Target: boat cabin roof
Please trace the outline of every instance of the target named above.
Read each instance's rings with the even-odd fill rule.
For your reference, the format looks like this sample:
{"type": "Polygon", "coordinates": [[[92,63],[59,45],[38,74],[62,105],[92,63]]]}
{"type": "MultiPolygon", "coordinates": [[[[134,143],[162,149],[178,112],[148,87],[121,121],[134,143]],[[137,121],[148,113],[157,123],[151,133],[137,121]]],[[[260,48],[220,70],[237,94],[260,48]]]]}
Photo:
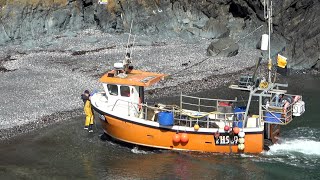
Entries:
{"type": "Polygon", "coordinates": [[[152,85],[158,82],[168,75],[162,74],[160,74],[151,72],[147,72],[139,70],[131,70],[130,73],[126,74],[128,76],[124,77],[115,76],[115,71],[113,70],[105,74],[100,78],[100,82],[105,83],[112,84],[127,85],[138,86],[142,86],[147,87],[152,85]]]}

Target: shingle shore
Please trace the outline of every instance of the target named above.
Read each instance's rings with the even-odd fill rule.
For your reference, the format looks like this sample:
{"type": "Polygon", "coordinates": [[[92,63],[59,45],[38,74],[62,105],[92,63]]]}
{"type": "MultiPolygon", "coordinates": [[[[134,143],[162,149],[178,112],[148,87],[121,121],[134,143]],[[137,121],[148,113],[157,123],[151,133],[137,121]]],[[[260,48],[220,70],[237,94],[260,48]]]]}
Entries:
{"type": "MultiPolygon", "coordinates": [[[[115,62],[121,62],[124,57],[127,35],[117,35],[105,34],[92,30],[87,30],[82,33],[62,36],[56,36],[30,41],[17,45],[8,45],[0,49],[0,66],[4,67],[7,71],[0,71],[0,103],[0,139],[4,139],[16,134],[44,126],[50,122],[62,121],[71,116],[75,117],[82,114],[81,109],[83,105],[79,95],[86,89],[93,90],[101,90],[101,86],[98,81],[100,75],[111,69],[115,62]]],[[[229,75],[253,66],[260,52],[254,49],[246,49],[240,45],[239,54],[233,57],[206,57],[206,49],[211,41],[202,39],[195,40],[171,39],[159,38],[144,36],[137,36],[134,49],[132,54],[134,67],[138,69],[169,74],[169,78],[148,90],[155,93],[148,93],[147,99],[181,93],[175,91],[181,91],[185,93],[190,93],[194,90],[199,91],[224,85],[234,79],[229,75]]]]}

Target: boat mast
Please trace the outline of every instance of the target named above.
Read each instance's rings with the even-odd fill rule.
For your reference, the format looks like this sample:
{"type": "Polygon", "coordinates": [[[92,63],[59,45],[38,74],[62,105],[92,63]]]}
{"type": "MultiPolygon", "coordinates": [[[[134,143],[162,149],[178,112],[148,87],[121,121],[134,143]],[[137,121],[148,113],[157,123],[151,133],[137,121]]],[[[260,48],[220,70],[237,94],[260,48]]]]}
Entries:
{"type": "Polygon", "coordinates": [[[128,73],[130,68],[130,65],[132,69],[133,67],[131,66],[132,61],[131,56],[132,58],[132,53],[134,45],[135,39],[135,34],[134,37],[133,43],[130,48],[129,45],[130,47],[130,40],[132,31],[133,19],[131,22],[129,35],[128,40],[126,47],[126,51],[124,60],[123,61],[123,65],[125,73],[128,73]]]}
{"type": "Polygon", "coordinates": [[[126,48],[126,54],[124,55],[127,55],[129,47],[129,46],[131,35],[132,29],[133,21],[132,19],[130,27],[128,40],[126,48]]]}
{"type": "MultiPolygon", "coordinates": [[[[268,16],[264,17],[268,19],[268,60],[269,58],[268,67],[268,82],[271,83],[271,73],[272,67],[271,50],[271,35],[272,19],[272,1],[268,0],[267,1],[267,8],[264,9],[266,9],[268,14],[266,15],[268,16]]],[[[264,0],[264,6],[266,5],[264,0]]]]}

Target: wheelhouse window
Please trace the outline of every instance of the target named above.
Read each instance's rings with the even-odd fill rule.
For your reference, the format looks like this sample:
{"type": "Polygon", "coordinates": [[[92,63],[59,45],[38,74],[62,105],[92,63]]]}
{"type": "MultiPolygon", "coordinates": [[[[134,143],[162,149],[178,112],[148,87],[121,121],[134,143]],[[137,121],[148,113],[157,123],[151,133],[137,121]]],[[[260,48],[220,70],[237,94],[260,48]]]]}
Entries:
{"type": "Polygon", "coordinates": [[[108,84],[107,86],[109,94],[111,95],[118,96],[118,86],[116,85],[108,84]]]}
{"type": "Polygon", "coordinates": [[[127,86],[120,86],[120,92],[121,96],[126,97],[130,97],[130,88],[127,86]]]}

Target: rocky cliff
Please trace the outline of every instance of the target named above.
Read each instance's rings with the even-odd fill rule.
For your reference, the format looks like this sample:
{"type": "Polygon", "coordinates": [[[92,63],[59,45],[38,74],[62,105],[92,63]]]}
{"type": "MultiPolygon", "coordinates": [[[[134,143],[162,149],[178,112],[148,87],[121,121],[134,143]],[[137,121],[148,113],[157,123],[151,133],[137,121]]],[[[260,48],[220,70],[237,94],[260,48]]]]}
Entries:
{"type": "MultiPolygon", "coordinates": [[[[266,31],[266,23],[263,17],[263,0],[253,0],[109,0],[107,5],[100,5],[97,0],[0,0],[0,44],[4,45],[11,42],[18,43],[26,40],[35,39],[49,35],[75,32],[89,28],[98,29],[104,32],[113,33],[121,33],[128,32],[131,22],[134,21],[133,31],[136,33],[168,38],[181,37],[187,39],[199,38],[216,39],[230,37],[235,41],[239,41],[239,46],[254,47],[258,44],[260,35],[266,31]],[[246,36],[249,32],[251,36],[246,36]],[[257,30],[262,25],[264,26],[257,30]]],[[[320,14],[320,0],[274,0],[274,16],[273,20],[274,26],[273,45],[274,49],[273,54],[280,52],[289,57],[289,66],[293,68],[320,68],[319,54],[320,50],[320,25],[317,20],[320,14]]]]}

